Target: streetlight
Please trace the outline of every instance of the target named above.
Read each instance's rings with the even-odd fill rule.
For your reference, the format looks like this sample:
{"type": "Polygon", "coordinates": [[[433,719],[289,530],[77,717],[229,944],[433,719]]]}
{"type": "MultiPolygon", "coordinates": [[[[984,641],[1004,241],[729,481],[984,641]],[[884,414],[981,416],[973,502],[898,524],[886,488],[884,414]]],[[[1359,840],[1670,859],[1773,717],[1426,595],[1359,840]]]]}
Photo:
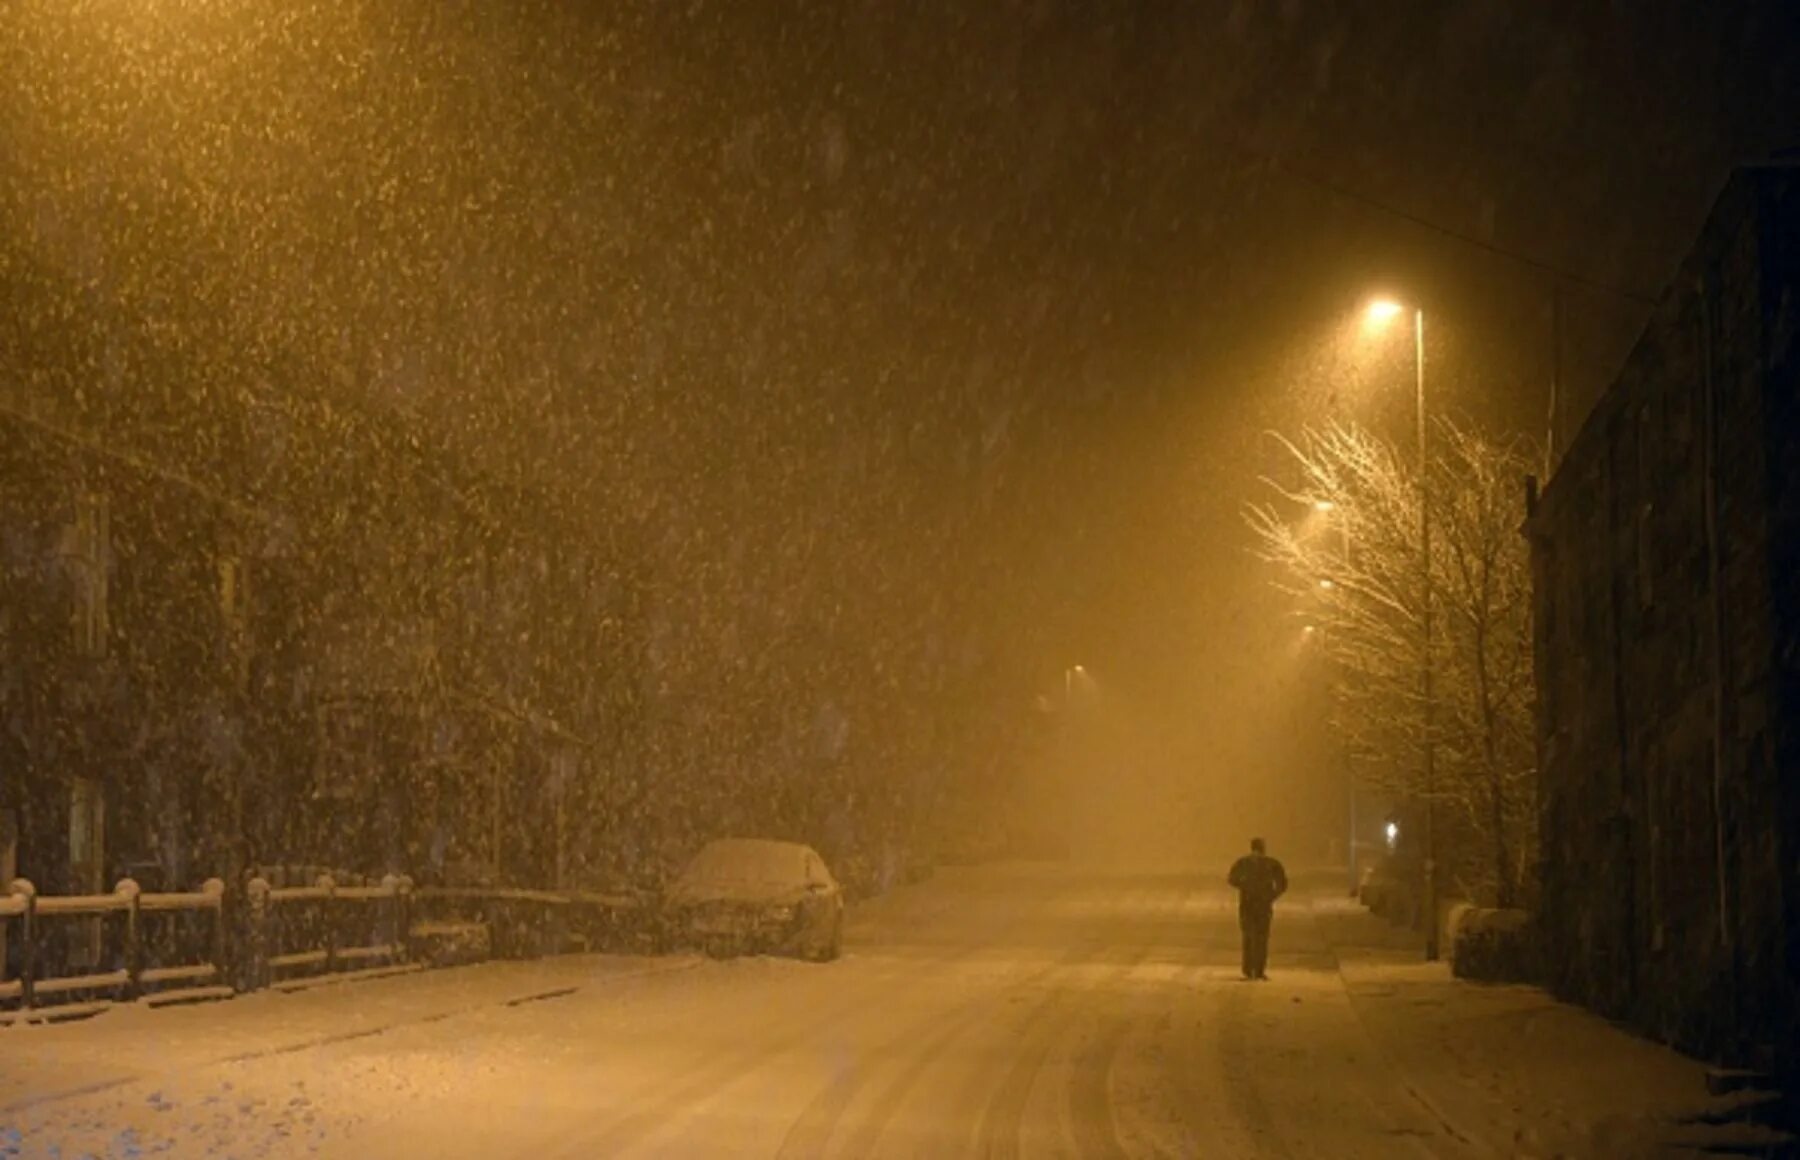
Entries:
{"type": "Polygon", "coordinates": [[[1379,325],[1391,320],[1404,312],[1405,308],[1402,304],[1391,299],[1381,298],[1372,302],[1367,309],[1368,318],[1370,322],[1379,325]]]}
{"type": "MultiPolygon", "coordinates": [[[[1428,433],[1424,369],[1424,318],[1422,308],[1413,307],[1417,445],[1420,498],[1420,576],[1422,604],[1421,688],[1423,700],[1422,752],[1424,799],[1423,869],[1427,927],[1426,960],[1435,961],[1439,956],[1434,824],[1435,755],[1433,742],[1434,708],[1432,660],[1431,537],[1428,474],[1428,433]]],[[[1381,298],[1368,305],[1367,320],[1378,327],[1404,313],[1407,308],[1393,299],[1381,298]]]]}

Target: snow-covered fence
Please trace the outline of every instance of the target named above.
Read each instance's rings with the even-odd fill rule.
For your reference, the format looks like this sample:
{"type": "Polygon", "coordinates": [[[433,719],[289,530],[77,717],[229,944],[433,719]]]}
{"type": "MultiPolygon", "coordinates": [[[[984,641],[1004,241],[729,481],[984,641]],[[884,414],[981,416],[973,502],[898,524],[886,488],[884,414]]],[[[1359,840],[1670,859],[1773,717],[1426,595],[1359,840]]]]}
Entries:
{"type": "Polygon", "coordinates": [[[650,907],[636,895],[573,891],[545,891],[515,888],[438,886],[421,888],[415,893],[417,921],[412,930],[422,942],[455,937],[479,929],[479,941],[502,957],[532,957],[574,950],[617,949],[643,950],[653,937],[646,920],[650,907]]]}
{"type": "Polygon", "coordinates": [[[17,979],[0,979],[0,1002],[17,1002],[19,1010],[28,1012],[72,995],[111,995],[57,1006],[60,1013],[73,1014],[101,1008],[116,1000],[145,997],[161,1002],[229,994],[224,984],[224,883],[210,878],[197,893],[144,893],[133,879],[122,879],[110,894],[66,896],[40,895],[28,879],[14,879],[0,903],[0,921],[17,923],[20,968],[17,979]],[[146,915],[185,913],[202,915],[208,926],[205,956],[195,961],[145,965],[144,930],[146,915]],[[73,972],[60,971],[47,952],[47,927],[57,919],[122,926],[113,939],[102,938],[103,929],[86,936],[86,953],[64,955],[62,965],[80,964],[73,972]]]}
{"type": "Polygon", "coordinates": [[[194,892],[146,893],[129,877],[105,895],[45,896],[25,879],[15,879],[0,897],[0,925],[20,970],[10,979],[0,959],[0,1023],[53,1005],[57,1017],[91,1013],[120,1000],[142,999],[152,1004],[228,996],[236,991],[299,986],[317,978],[418,968],[428,962],[549,955],[574,950],[647,950],[654,945],[656,908],[643,896],[498,887],[432,887],[415,891],[410,878],[389,874],[378,882],[324,872],[305,884],[296,879],[319,868],[273,867],[246,880],[241,894],[214,877],[194,892]]]}
{"type": "Polygon", "coordinates": [[[417,890],[417,909],[422,921],[417,929],[437,932],[470,927],[486,928],[486,940],[500,957],[529,957],[558,953],[568,948],[571,899],[567,894],[519,888],[438,886],[417,890]]]}
{"type": "Polygon", "coordinates": [[[574,906],[572,934],[584,950],[655,952],[666,942],[665,932],[660,925],[662,913],[651,896],[633,892],[573,892],[568,895],[574,906]]]}
{"type": "Polygon", "coordinates": [[[331,874],[321,874],[312,885],[274,887],[261,875],[247,883],[248,916],[246,985],[253,989],[305,977],[398,965],[405,961],[412,893],[411,878],[389,874],[374,885],[339,885],[331,874]]]}

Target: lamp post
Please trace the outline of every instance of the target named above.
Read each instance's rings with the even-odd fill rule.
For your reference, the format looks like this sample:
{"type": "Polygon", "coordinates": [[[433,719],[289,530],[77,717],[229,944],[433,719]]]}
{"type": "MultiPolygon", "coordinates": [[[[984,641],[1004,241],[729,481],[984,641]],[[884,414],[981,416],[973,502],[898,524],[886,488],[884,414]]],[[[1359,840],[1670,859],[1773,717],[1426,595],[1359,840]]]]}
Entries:
{"type": "MultiPolygon", "coordinates": [[[[1426,960],[1435,962],[1439,957],[1439,943],[1434,823],[1435,819],[1434,678],[1432,663],[1433,609],[1431,586],[1431,538],[1428,442],[1423,334],[1424,320],[1422,308],[1413,308],[1417,447],[1420,509],[1421,658],[1422,725],[1423,849],[1424,904],[1427,918],[1426,960]]],[[[1385,298],[1372,303],[1368,312],[1371,322],[1382,323],[1404,312],[1405,306],[1385,298]]]]}

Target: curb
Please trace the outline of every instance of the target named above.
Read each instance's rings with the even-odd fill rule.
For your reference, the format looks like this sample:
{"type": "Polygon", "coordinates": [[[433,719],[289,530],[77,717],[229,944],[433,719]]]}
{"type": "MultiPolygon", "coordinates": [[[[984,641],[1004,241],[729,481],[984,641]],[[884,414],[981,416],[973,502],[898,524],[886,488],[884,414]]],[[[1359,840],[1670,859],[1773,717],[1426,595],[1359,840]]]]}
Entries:
{"type": "MultiPolygon", "coordinates": [[[[1485,1142],[1461,1128],[1414,1083],[1411,1075],[1369,1025],[1349,979],[1345,974],[1338,944],[1326,937],[1321,929],[1320,935],[1335,972],[1338,976],[1349,1008],[1365,1038],[1380,1055],[1405,1092],[1454,1140],[1467,1147],[1486,1147],[1485,1142]]],[[[1317,923],[1319,908],[1309,899],[1307,910],[1317,923]]]]}

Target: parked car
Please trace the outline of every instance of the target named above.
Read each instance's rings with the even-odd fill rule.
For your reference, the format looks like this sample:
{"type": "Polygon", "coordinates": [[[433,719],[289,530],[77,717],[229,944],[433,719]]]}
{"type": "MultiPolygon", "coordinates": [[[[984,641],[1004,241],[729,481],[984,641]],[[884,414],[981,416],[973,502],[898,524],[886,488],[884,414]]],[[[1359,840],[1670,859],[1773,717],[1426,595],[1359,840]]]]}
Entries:
{"type": "Polygon", "coordinates": [[[840,954],[845,904],[842,888],[813,848],[799,843],[753,839],[722,839],[707,844],[690,862],[664,894],[665,914],[676,941],[719,957],[747,953],[790,954],[814,961],[829,961],[840,954]]]}

